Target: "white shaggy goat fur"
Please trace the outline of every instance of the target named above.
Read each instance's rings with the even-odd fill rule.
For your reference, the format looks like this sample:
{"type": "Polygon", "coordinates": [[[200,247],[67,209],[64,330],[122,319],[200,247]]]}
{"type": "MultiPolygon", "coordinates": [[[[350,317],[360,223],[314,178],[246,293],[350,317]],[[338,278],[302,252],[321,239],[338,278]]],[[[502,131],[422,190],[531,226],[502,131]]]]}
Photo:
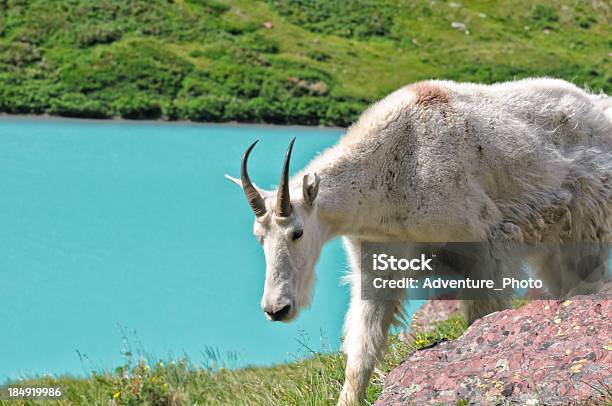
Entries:
{"type": "MultiPolygon", "coordinates": [[[[364,241],[484,242],[492,246],[507,241],[530,243],[612,242],[612,101],[604,95],[592,95],[565,81],[550,79],[528,79],[493,85],[484,85],[443,81],[427,81],[404,87],[371,106],[335,145],[318,156],[290,181],[292,213],[288,218],[274,214],[275,191],[260,191],[267,208],[265,215],[256,218],[254,232],[263,245],[266,256],[266,283],[262,305],[269,315],[288,304],[292,309],[282,321],[292,320],[310,300],[315,265],[323,244],[336,236],[342,236],[351,267],[352,297],[345,324],[344,350],[347,354],[346,379],[338,404],[353,404],[362,400],[371,374],[384,349],[388,329],[402,307],[402,295],[391,301],[361,300],[360,295],[360,243],[364,241]],[[303,230],[303,235],[295,239],[295,229],[303,230]]],[[[577,275],[563,276],[565,283],[556,283],[564,269],[577,269],[566,264],[572,253],[537,252],[525,257],[532,269],[559,294],[572,293],[593,269],[585,269],[577,275]]],[[[471,301],[464,306],[470,321],[505,304],[492,301],[471,301]]],[[[595,253],[603,262],[608,254],[604,247],[595,253]]],[[[599,284],[597,280],[581,290],[595,290],[599,284]]],[[[502,267],[489,272],[505,272],[502,267]]]]}

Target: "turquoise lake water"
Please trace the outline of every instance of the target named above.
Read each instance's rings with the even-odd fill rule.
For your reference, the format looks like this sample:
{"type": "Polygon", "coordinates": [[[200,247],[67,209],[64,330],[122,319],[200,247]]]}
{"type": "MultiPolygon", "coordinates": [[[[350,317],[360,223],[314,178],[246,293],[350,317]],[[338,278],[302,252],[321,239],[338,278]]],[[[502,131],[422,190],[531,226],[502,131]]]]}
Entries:
{"type": "Polygon", "coordinates": [[[295,172],[317,153],[334,144],[343,131],[315,128],[181,124],[1,118],[0,123],[0,369],[0,381],[26,376],[69,373],[78,375],[122,365],[126,342],[133,353],[145,352],[151,358],[168,360],[188,356],[195,364],[208,362],[211,348],[230,366],[287,362],[308,354],[307,346],[314,350],[336,350],[339,344],[342,323],[348,302],[348,288],[338,283],[347,266],[340,240],[328,244],[317,267],[318,278],[313,305],[291,324],[270,323],[259,309],[265,270],[263,253],[251,233],[253,216],[240,189],[222,177],[226,172],[238,177],[241,156],[252,140],[261,139],[250,160],[250,178],[263,187],[277,184],[287,143],[297,136],[292,165],[295,172]]]}

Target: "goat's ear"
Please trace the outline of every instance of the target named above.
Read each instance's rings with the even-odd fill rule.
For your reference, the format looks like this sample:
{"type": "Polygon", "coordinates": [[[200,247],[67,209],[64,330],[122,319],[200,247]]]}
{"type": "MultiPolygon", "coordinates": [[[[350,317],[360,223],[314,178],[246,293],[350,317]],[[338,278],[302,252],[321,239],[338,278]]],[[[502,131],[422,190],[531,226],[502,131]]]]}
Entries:
{"type": "Polygon", "coordinates": [[[227,174],[225,174],[225,178],[234,183],[240,187],[242,188],[242,184],[241,180],[233,177],[227,174]]]}
{"type": "MultiPolygon", "coordinates": [[[[253,183],[253,185],[261,195],[264,198],[270,198],[273,194],[273,192],[259,188],[256,184],[253,183]]],[[[242,181],[239,179],[231,176],[227,174],[223,176],[231,182],[237,185],[241,188],[243,188],[242,181]]]]}
{"type": "Polygon", "coordinates": [[[320,178],[315,172],[313,175],[313,181],[309,183],[310,174],[304,175],[302,189],[303,187],[303,197],[305,202],[310,205],[313,205],[319,189],[320,178]]]}

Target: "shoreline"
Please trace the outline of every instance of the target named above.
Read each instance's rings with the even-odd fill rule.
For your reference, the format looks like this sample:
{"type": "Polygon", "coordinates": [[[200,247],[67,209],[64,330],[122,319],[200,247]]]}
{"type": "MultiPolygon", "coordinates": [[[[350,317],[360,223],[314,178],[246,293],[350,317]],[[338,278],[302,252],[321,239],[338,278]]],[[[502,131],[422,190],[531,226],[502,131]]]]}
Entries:
{"type": "Polygon", "coordinates": [[[33,114],[18,114],[0,113],[0,122],[12,120],[19,121],[46,121],[69,122],[76,122],[97,124],[104,123],[131,124],[144,124],[192,126],[213,127],[251,127],[268,128],[272,129],[277,128],[291,128],[309,130],[314,129],[336,131],[347,130],[347,127],[318,125],[316,126],[291,124],[252,123],[236,121],[218,122],[203,122],[187,120],[144,119],[127,119],[119,117],[103,118],[82,118],[76,117],[58,116],[46,114],[37,115],[33,114]]]}

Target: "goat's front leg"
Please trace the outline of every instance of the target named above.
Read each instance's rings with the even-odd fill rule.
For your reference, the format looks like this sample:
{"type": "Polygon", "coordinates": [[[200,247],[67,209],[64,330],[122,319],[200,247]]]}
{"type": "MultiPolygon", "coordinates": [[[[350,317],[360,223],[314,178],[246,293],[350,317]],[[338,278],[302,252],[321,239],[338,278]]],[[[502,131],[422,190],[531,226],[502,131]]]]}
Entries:
{"type": "Polygon", "coordinates": [[[398,301],[386,300],[362,300],[359,293],[353,290],[350,306],[345,323],[345,334],[343,349],[347,356],[347,362],[345,372],[345,381],[339,398],[338,405],[356,405],[363,401],[370,378],[376,364],[385,349],[388,329],[393,320],[398,305],[402,305],[398,301]]]}
{"type": "MultiPolygon", "coordinates": [[[[364,400],[367,387],[371,376],[376,364],[386,348],[386,343],[388,331],[391,324],[395,319],[396,313],[401,311],[406,292],[401,289],[383,292],[370,290],[373,280],[379,275],[361,267],[361,240],[354,238],[344,238],[344,243],[351,269],[351,301],[345,320],[343,349],[347,356],[347,362],[345,370],[345,381],[337,404],[345,406],[358,404],[364,400]],[[362,296],[365,291],[369,292],[366,298],[362,296]],[[362,292],[362,283],[364,288],[362,292]]],[[[400,278],[402,275],[386,275],[391,278],[400,278]]],[[[369,258],[369,254],[363,253],[365,257],[369,258]]]]}

